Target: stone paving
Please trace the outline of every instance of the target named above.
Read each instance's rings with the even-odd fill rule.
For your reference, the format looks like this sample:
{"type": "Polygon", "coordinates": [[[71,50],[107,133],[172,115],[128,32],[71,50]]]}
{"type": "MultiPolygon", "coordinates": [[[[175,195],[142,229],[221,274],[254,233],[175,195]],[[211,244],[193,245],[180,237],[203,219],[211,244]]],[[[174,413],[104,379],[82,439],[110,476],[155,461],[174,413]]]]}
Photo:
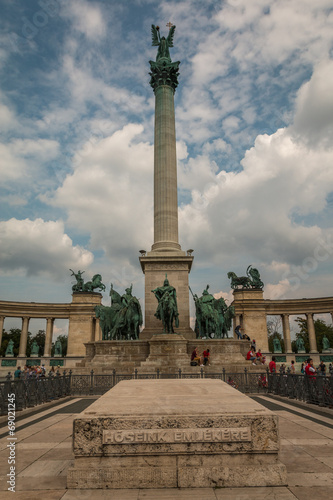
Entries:
{"type": "Polygon", "coordinates": [[[73,420],[77,415],[91,400],[80,398],[68,400],[55,407],[21,417],[17,423],[15,454],[16,454],[16,493],[8,491],[7,476],[9,469],[8,459],[9,455],[7,427],[0,427],[0,500],[14,499],[23,500],[86,500],[90,499],[127,500],[241,500],[249,499],[266,500],[274,499],[279,500],[327,500],[333,497],[333,410],[322,409],[309,405],[295,404],[291,401],[263,396],[255,396],[255,400],[274,410],[279,416],[281,446],[280,459],[286,465],[288,473],[288,486],[272,488],[171,489],[97,490],[66,490],[66,471],[73,464],[72,443],[72,428],[73,420]]]}

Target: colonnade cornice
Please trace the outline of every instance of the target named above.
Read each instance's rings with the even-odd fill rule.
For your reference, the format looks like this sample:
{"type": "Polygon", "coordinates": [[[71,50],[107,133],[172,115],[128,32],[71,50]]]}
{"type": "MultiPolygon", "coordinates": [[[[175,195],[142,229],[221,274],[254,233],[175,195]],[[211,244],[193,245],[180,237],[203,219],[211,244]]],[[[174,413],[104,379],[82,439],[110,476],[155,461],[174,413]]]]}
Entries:
{"type": "Polygon", "coordinates": [[[72,308],[71,304],[40,303],[16,302],[4,301],[0,301],[0,317],[17,317],[24,318],[22,317],[35,318],[69,318],[72,308]]]}
{"type": "Polygon", "coordinates": [[[234,305],[236,314],[240,313],[247,310],[265,310],[266,315],[293,315],[316,314],[333,313],[333,297],[321,297],[319,298],[287,299],[278,300],[264,299],[261,300],[249,299],[234,300],[232,305],[234,305]]]}

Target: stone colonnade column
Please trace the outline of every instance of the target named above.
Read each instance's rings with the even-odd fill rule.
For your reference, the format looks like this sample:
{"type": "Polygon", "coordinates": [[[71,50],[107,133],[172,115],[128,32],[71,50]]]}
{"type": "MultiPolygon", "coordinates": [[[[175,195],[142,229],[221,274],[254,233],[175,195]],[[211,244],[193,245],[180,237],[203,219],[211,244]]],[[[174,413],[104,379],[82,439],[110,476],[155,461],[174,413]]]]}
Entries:
{"type": "Polygon", "coordinates": [[[47,318],[46,334],[45,341],[44,353],[44,357],[49,357],[51,356],[52,338],[53,332],[54,318],[47,318]]]}
{"type": "Polygon", "coordinates": [[[0,316],[0,348],[1,346],[2,340],[3,330],[5,317],[4,316],[0,316]]]}
{"type": "Polygon", "coordinates": [[[23,317],[22,320],[22,327],[20,340],[19,351],[18,357],[26,357],[26,350],[27,344],[28,330],[30,318],[28,317],[23,317]]]}
{"type": "Polygon", "coordinates": [[[242,334],[243,335],[244,333],[247,334],[246,329],[246,324],[245,315],[243,314],[241,315],[240,316],[240,322],[242,334]]]}
{"type": "Polygon", "coordinates": [[[314,322],[313,317],[313,313],[306,313],[307,319],[308,332],[309,336],[310,349],[310,353],[318,353],[316,340],[315,333],[314,322]]]}
{"type": "Polygon", "coordinates": [[[101,333],[100,322],[99,318],[96,318],[95,323],[94,341],[98,341],[101,340],[101,333]]]}
{"type": "Polygon", "coordinates": [[[290,330],[289,318],[289,314],[282,314],[283,334],[285,346],[285,352],[288,353],[292,353],[291,341],[290,330]]]}
{"type": "Polygon", "coordinates": [[[240,326],[240,315],[238,314],[233,317],[233,336],[234,338],[238,338],[237,334],[235,333],[235,329],[239,324],[240,326]]]}

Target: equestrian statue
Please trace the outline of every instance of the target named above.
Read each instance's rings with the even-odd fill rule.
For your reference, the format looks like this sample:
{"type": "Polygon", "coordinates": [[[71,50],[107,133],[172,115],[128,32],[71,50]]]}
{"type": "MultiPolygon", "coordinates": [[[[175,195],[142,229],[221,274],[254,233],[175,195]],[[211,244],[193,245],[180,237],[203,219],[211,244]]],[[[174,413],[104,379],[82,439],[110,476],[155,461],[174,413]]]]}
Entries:
{"type": "Polygon", "coordinates": [[[176,289],[170,285],[166,273],[163,286],[155,288],[152,292],[155,296],[158,301],[157,309],[155,313],[155,317],[162,321],[163,327],[163,333],[174,333],[174,328],[173,323],[177,329],[179,326],[179,316],[177,302],[176,289]]]}
{"type": "Polygon", "coordinates": [[[111,297],[111,307],[100,305],[96,306],[95,309],[96,318],[99,318],[102,332],[102,340],[137,340],[139,337],[140,326],[142,325],[143,321],[141,306],[138,299],[132,295],[132,285],[125,290],[125,294],[121,295],[113,289],[113,284],[111,283],[110,295],[111,297]]]}
{"type": "Polygon", "coordinates": [[[190,287],[189,288],[192,294],[195,303],[196,313],[196,322],[195,329],[198,338],[206,337],[223,338],[228,338],[228,331],[231,327],[232,318],[235,316],[234,306],[228,306],[223,298],[216,299],[213,295],[208,292],[209,286],[208,284],[206,288],[203,292],[201,297],[199,297],[193,293],[190,287]]]}
{"type": "Polygon", "coordinates": [[[228,272],[227,276],[231,281],[231,289],[256,289],[263,290],[264,284],[260,278],[260,274],[258,270],[249,265],[246,272],[247,276],[243,276],[239,277],[233,272],[228,272]]]}

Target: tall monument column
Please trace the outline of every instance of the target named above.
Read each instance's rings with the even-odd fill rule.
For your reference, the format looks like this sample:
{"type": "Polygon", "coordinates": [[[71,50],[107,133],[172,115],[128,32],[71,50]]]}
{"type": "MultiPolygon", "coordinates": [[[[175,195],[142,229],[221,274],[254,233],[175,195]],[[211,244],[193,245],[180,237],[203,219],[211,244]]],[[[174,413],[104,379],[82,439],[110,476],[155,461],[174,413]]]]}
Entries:
{"type": "Polygon", "coordinates": [[[180,250],[180,246],[178,240],[178,213],[177,180],[176,140],[175,127],[174,96],[174,89],[168,85],[158,85],[155,90],[155,123],[154,146],[154,243],[151,250],[169,251],[180,250]]]}
{"type": "Polygon", "coordinates": [[[174,329],[176,333],[180,333],[189,338],[194,338],[195,334],[190,327],[188,276],[191,269],[193,258],[189,253],[185,254],[179,243],[178,232],[177,164],[175,123],[174,94],[178,84],[179,67],[180,61],[172,62],[168,48],[173,47],[173,38],[176,27],[170,25],[168,37],[160,36],[159,27],[152,26],[152,32],[153,46],[159,46],[156,61],[150,61],[151,75],[150,85],[152,86],[155,96],[154,168],[154,242],[150,252],[140,258],[141,267],[145,275],[145,327],[140,335],[140,339],[146,339],[163,330],[163,324],[154,316],[158,304],[152,290],[162,285],[166,274],[171,285],[176,287],[179,317],[179,328],[174,329]]]}

